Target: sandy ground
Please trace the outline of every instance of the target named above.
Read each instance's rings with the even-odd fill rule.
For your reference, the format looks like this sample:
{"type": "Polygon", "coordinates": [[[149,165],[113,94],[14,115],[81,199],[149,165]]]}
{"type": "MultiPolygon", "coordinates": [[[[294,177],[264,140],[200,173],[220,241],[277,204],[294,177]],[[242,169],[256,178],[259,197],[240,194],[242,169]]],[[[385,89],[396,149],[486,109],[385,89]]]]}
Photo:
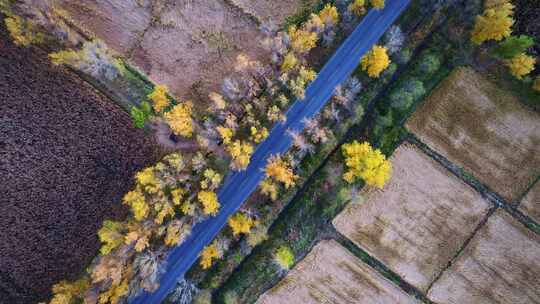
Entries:
{"type": "Polygon", "coordinates": [[[269,59],[267,52],[263,50],[259,41],[259,30],[255,20],[236,6],[228,4],[225,0],[206,1],[176,0],[151,1],[147,0],[92,0],[83,2],[72,0],[59,0],[75,22],[97,36],[147,74],[153,81],[167,85],[175,96],[181,99],[191,99],[197,102],[205,102],[208,92],[220,90],[223,78],[231,73],[237,54],[246,53],[252,58],[265,62],[269,59]]]}
{"type": "Polygon", "coordinates": [[[540,173],[540,154],[538,150],[540,143],[540,116],[524,107],[513,95],[499,88],[471,69],[459,68],[450,75],[431,95],[419,110],[414,113],[407,126],[420,140],[451,161],[471,173],[483,183],[509,201],[514,202],[540,173]]]}
{"type": "Polygon", "coordinates": [[[122,197],[132,186],[132,178],[135,172],[156,160],[154,146],[142,130],[133,128],[129,115],[77,77],[62,68],[51,66],[46,54],[37,49],[14,47],[4,27],[4,21],[0,20],[0,122],[0,205],[3,209],[0,213],[0,304],[34,303],[47,299],[50,295],[52,285],[64,279],[75,279],[89,264],[96,254],[100,246],[96,233],[105,218],[122,219],[128,210],[121,204],[122,197]]]}
{"type": "Polygon", "coordinates": [[[466,249],[462,253],[455,263],[445,272],[429,291],[428,297],[435,302],[441,304],[486,303],[511,304],[525,304],[540,303],[540,265],[539,261],[540,253],[540,236],[527,229],[504,211],[499,210],[490,218],[485,226],[480,229],[466,249]]]}
{"type": "Polygon", "coordinates": [[[369,190],[364,193],[366,200],[362,203],[349,205],[343,212],[334,219],[333,223],[337,230],[400,275],[403,279],[421,290],[426,290],[457,252],[479,223],[488,210],[489,205],[471,188],[453,176],[446,170],[412,145],[404,144],[395,151],[391,158],[393,169],[392,178],[383,190],[369,190]]]}
{"type": "Polygon", "coordinates": [[[536,182],[536,183],[523,200],[520,205],[520,210],[532,218],[540,224],[540,182],[536,182]]]}
{"type": "Polygon", "coordinates": [[[419,303],[349,252],[335,241],[320,241],[302,261],[297,264],[283,280],[260,297],[256,303],[261,304],[274,304],[291,303],[314,304],[326,303],[330,304],[367,303],[396,303],[405,304],[419,303]]]}

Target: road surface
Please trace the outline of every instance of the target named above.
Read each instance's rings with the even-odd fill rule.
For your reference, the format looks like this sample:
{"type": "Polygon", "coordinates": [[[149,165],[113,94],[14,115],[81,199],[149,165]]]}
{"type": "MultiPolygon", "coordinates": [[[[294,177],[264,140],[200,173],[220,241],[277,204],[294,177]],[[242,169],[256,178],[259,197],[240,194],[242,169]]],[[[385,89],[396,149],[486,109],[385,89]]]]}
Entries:
{"type": "Polygon", "coordinates": [[[241,172],[234,172],[228,177],[218,193],[218,197],[221,207],[217,215],[195,225],[190,236],[179,246],[172,249],[167,258],[166,271],[161,278],[159,289],[152,293],[144,292],[130,302],[133,304],[154,304],[161,303],[175,286],[178,279],[182,277],[196,261],[203,248],[209,244],[226,224],[229,217],[237,211],[243,203],[257,187],[264,177],[264,170],[269,156],[286,152],[291,146],[292,142],[287,133],[287,129],[303,131],[303,118],[312,118],[321,110],[333,94],[335,87],[347,79],[356,68],[361,58],[380,38],[406,7],[410,0],[389,0],[383,10],[371,9],[354,31],[345,41],[325,65],[316,78],[306,89],[305,99],[296,101],[287,112],[287,121],[274,126],[266,140],[257,147],[246,170],[241,172]]]}

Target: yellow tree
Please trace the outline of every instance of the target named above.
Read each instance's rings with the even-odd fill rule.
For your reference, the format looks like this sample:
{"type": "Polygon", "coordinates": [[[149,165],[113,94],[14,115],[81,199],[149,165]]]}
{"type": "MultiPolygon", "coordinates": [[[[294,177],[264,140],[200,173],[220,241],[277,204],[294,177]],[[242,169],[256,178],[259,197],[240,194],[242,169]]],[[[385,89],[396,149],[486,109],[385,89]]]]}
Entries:
{"type": "Polygon", "coordinates": [[[52,289],[54,295],[49,304],[69,304],[75,302],[75,300],[80,300],[84,298],[84,294],[86,290],[90,287],[90,283],[87,278],[83,278],[73,282],[62,281],[54,285],[52,289]]]}
{"type": "Polygon", "coordinates": [[[382,72],[388,67],[391,62],[387,53],[387,49],[381,46],[375,45],[361,60],[361,64],[362,70],[367,71],[368,75],[374,78],[378,78],[382,72]]]}
{"type": "Polygon", "coordinates": [[[288,33],[292,49],[298,53],[305,53],[314,48],[316,44],[318,38],[316,33],[307,31],[305,30],[299,29],[295,26],[289,26],[288,33]]]}
{"type": "Polygon", "coordinates": [[[511,74],[517,78],[520,79],[527,75],[534,70],[534,66],[537,60],[533,57],[523,53],[522,53],[505,62],[510,69],[511,74]]]}
{"type": "Polygon", "coordinates": [[[243,142],[239,140],[236,140],[226,147],[227,151],[232,158],[232,162],[231,167],[236,170],[243,170],[249,165],[250,159],[254,149],[252,145],[246,142],[243,142]]]}
{"type": "Polygon", "coordinates": [[[326,6],[319,12],[318,16],[326,26],[327,25],[333,26],[339,22],[339,14],[336,7],[330,4],[326,4],[326,6]]]}
{"type": "Polygon", "coordinates": [[[260,187],[261,191],[262,194],[270,197],[272,201],[276,201],[279,191],[278,185],[270,179],[267,178],[260,183],[260,187]]]}
{"type": "Polygon", "coordinates": [[[37,30],[31,22],[23,19],[19,16],[13,15],[4,19],[6,27],[14,41],[15,44],[22,46],[27,46],[31,44],[35,44],[43,42],[44,38],[45,38],[43,34],[37,31],[37,30]]]}
{"type": "Polygon", "coordinates": [[[231,217],[228,222],[228,223],[231,228],[233,232],[233,235],[236,236],[240,234],[249,234],[251,230],[251,228],[255,225],[255,221],[245,214],[241,213],[237,213],[231,217]]]}
{"type": "Polygon", "coordinates": [[[509,3],[506,3],[502,5],[494,8],[486,9],[482,15],[476,17],[475,25],[472,32],[471,39],[472,42],[479,45],[488,40],[494,40],[499,41],[510,36],[512,31],[511,28],[514,23],[512,16],[513,14],[513,5],[509,3]]]}
{"type": "Polygon", "coordinates": [[[391,173],[391,164],[379,150],[375,150],[366,142],[360,143],[356,141],[342,145],[342,151],[345,158],[345,163],[347,170],[343,176],[344,179],[349,183],[355,182],[358,178],[362,178],[368,185],[377,187],[382,189],[390,177],[391,173]]]}
{"type": "Polygon", "coordinates": [[[199,201],[202,205],[203,209],[203,213],[206,215],[213,215],[217,214],[218,211],[220,206],[216,193],[212,191],[200,191],[197,196],[199,201]]]}
{"type": "Polygon", "coordinates": [[[355,0],[348,6],[348,10],[359,16],[361,16],[365,14],[366,12],[365,4],[365,0],[355,0]]]}
{"type": "Polygon", "coordinates": [[[205,247],[203,251],[201,253],[200,265],[203,269],[207,269],[211,267],[213,263],[213,260],[219,258],[220,254],[216,243],[215,241],[210,245],[205,247]]]}
{"type": "Polygon", "coordinates": [[[292,168],[290,168],[290,164],[284,160],[278,155],[274,155],[269,158],[268,163],[265,170],[266,176],[284,184],[285,188],[289,188],[294,185],[296,180],[298,177],[293,172],[292,168]]]}
{"type": "Polygon", "coordinates": [[[189,102],[182,102],[174,106],[172,110],[164,114],[165,119],[171,128],[173,132],[177,135],[189,138],[192,137],[193,133],[192,106],[193,107],[192,103],[188,101],[189,102]]]}
{"type": "Polygon", "coordinates": [[[161,113],[170,105],[170,101],[168,97],[167,98],[168,91],[167,87],[163,85],[156,85],[151,93],[147,96],[152,102],[153,107],[154,109],[157,113],[161,113]]]}
{"type": "Polygon", "coordinates": [[[385,1],[383,0],[370,0],[371,5],[376,9],[380,9],[384,8],[385,4],[385,1]]]}

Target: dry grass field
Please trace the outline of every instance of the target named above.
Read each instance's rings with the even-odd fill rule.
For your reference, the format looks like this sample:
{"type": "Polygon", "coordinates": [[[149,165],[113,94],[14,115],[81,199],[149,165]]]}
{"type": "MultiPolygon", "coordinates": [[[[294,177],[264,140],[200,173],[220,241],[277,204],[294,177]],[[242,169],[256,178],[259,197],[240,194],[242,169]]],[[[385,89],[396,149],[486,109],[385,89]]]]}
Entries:
{"type": "Polygon", "coordinates": [[[243,9],[247,13],[257,18],[261,23],[274,25],[278,26],[282,25],[286,18],[291,15],[295,14],[302,4],[303,0],[227,0],[235,5],[243,9]]]}
{"type": "Polygon", "coordinates": [[[523,200],[520,205],[520,209],[526,214],[535,220],[540,223],[540,182],[537,182],[534,186],[529,192],[523,200]]]}
{"type": "Polygon", "coordinates": [[[414,113],[407,126],[421,141],[454,163],[471,173],[483,183],[509,201],[515,201],[540,173],[540,154],[538,150],[540,143],[540,116],[525,107],[511,94],[501,89],[470,68],[459,68],[452,73],[431,95],[422,107],[414,113]]]}
{"type": "Polygon", "coordinates": [[[361,261],[335,241],[321,241],[312,250],[280,283],[261,296],[257,302],[259,304],[274,304],[291,303],[314,304],[379,303],[395,303],[406,304],[419,303],[361,261]]]}
{"type": "Polygon", "coordinates": [[[336,229],[360,247],[385,264],[411,284],[425,291],[453,257],[487,212],[489,205],[480,195],[418,149],[412,145],[403,144],[392,154],[393,173],[392,178],[383,190],[369,190],[365,192],[364,203],[350,205],[332,221],[336,229]]]}
{"type": "Polygon", "coordinates": [[[540,256],[540,236],[527,229],[504,211],[499,209],[488,221],[487,225],[483,226],[460,256],[432,287],[429,292],[428,297],[435,302],[441,304],[483,303],[514,304],[525,304],[540,303],[540,264],[537,260],[540,256]]]}
{"type": "Polygon", "coordinates": [[[61,7],[67,11],[79,26],[94,34],[149,75],[153,81],[167,85],[177,98],[188,98],[197,101],[205,99],[210,91],[219,90],[223,78],[231,72],[232,66],[238,54],[246,52],[251,58],[267,61],[267,54],[257,42],[259,32],[257,23],[240,9],[229,4],[225,0],[207,1],[177,0],[162,1],[134,0],[111,1],[107,0],[95,0],[87,1],[61,0],[61,7]]]}

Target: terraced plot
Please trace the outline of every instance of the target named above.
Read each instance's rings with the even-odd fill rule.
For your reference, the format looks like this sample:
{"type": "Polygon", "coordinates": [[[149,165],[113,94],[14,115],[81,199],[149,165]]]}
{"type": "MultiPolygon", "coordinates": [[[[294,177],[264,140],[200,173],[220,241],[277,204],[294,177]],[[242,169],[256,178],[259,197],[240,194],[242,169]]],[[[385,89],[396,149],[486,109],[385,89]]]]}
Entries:
{"type": "Polygon", "coordinates": [[[391,158],[393,166],[393,176],[384,189],[365,192],[365,202],[358,204],[351,204],[339,215],[334,219],[333,223],[337,230],[401,276],[409,283],[425,291],[445,267],[479,223],[488,210],[488,203],[468,186],[453,176],[414,146],[406,144],[399,147],[391,158]]]}
{"type": "Polygon", "coordinates": [[[402,291],[353,255],[335,241],[321,241],[312,250],[280,283],[261,296],[257,302],[259,304],[278,304],[291,302],[305,304],[326,303],[390,303],[411,304],[419,302],[402,291]]]}
{"type": "Polygon", "coordinates": [[[428,297],[435,302],[441,304],[485,303],[512,304],[523,304],[540,303],[540,264],[537,260],[540,256],[540,236],[527,229],[504,211],[499,210],[489,219],[487,223],[477,234],[461,255],[433,286],[429,292],[428,297]]]}
{"type": "Polygon", "coordinates": [[[455,164],[462,167],[508,201],[515,201],[540,173],[540,154],[538,150],[540,143],[540,116],[526,108],[511,94],[501,89],[470,68],[459,68],[452,73],[431,95],[422,107],[414,113],[407,126],[420,140],[455,164]]]}

